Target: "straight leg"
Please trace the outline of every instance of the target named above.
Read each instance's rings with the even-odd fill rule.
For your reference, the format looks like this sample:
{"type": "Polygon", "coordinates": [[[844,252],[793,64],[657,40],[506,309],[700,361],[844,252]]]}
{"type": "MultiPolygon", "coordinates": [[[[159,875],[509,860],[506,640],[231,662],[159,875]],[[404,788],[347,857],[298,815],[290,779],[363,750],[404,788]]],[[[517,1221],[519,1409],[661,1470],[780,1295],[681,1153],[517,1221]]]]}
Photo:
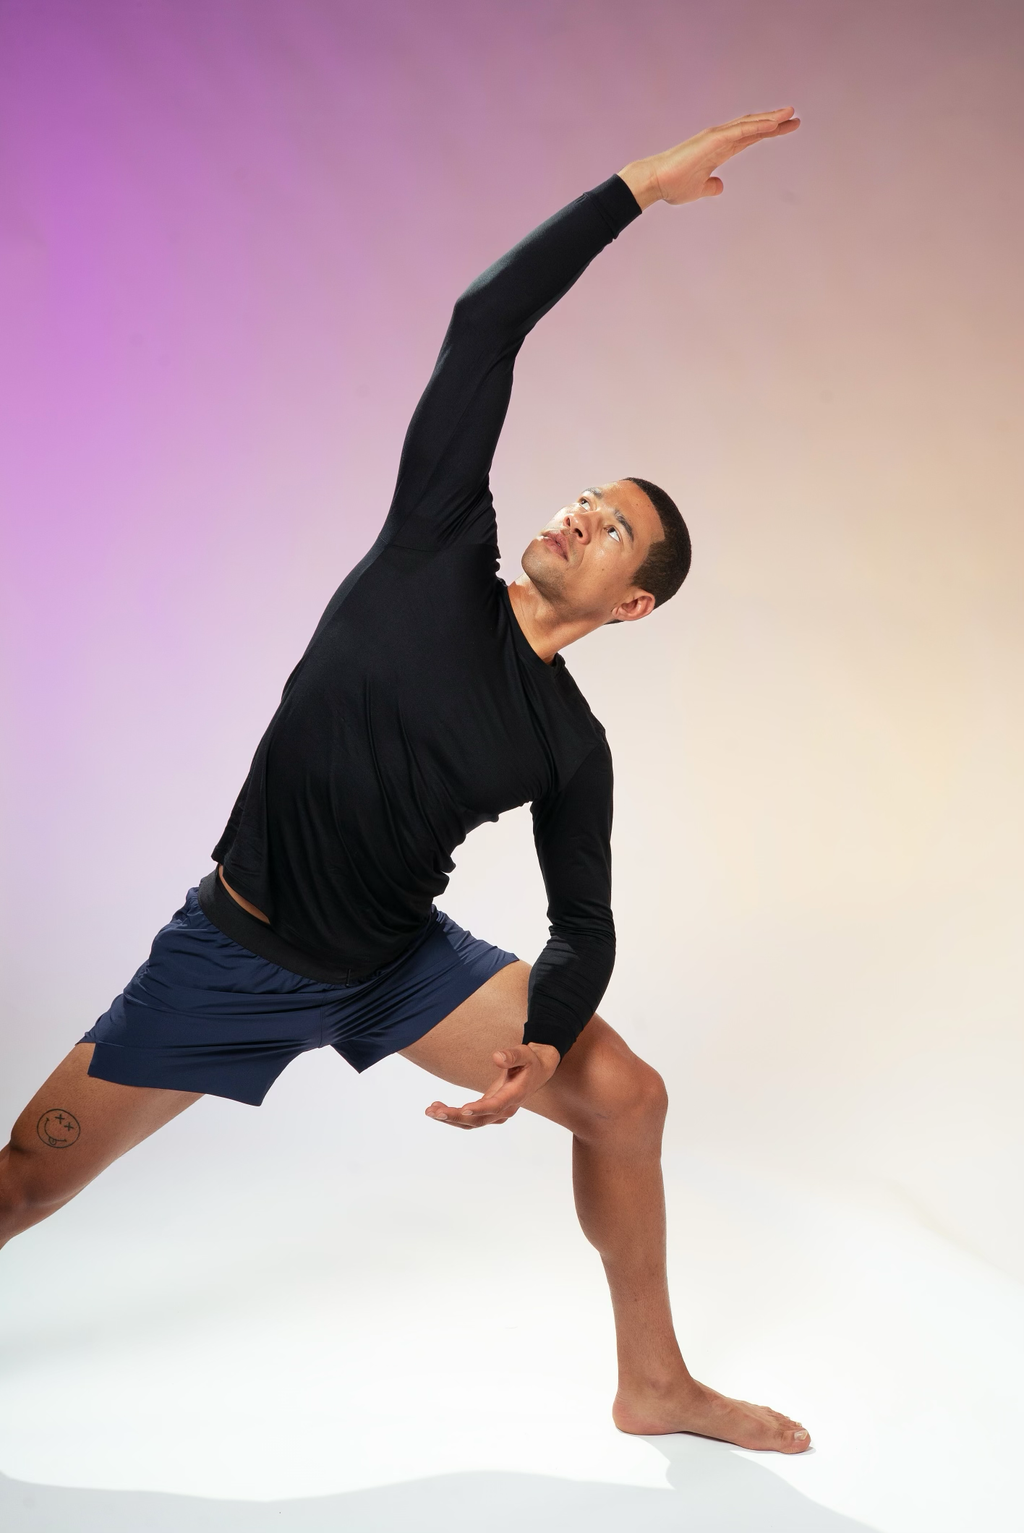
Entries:
{"type": "Polygon", "coordinates": [[[200,1098],[201,1094],[121,1085],[90,1077],[87,1072],[94,1048],[91,1042],[76,1045],[26,1106],[13,1128],[10,1142],[0,1153],[0,1245],[58,1210],[111,1163],[200,1098]]]}

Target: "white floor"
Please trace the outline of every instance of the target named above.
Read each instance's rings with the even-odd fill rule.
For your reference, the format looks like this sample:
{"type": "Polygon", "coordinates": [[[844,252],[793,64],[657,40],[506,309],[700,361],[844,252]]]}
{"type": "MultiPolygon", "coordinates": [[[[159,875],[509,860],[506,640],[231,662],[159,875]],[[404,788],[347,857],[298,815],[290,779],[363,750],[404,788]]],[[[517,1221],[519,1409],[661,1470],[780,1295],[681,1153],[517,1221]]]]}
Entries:
{"type": "Polygon", "coordinates": [[[326,1054],[294,1065],[261,1112],[207,1100],[120,1164],[69,1208],[10,1246],[0,1259],[0,1519],[4,1533],[167,1533],[190,1530],[448,1529],[454,1519],[495,1529],[693,1529],[697,1533],[830,1533],[861,1528],[907,1533],[1021,1533],[1024,1512],[1019,1443],[1024,1431],[1024,1289],[930,1231],[886,1189],[785,1182],[758,1168],[691,1152],[668,1161],[676,1316],[694,1370],[714,1385],[800,1414],[815,1435],[816,1451],[800,1459],[745,1454],[694,1438],[625,1438],[611,1427],[612,1339],[598,1262],[573,1222],[564,1136],[524,1115],[503,1130],[461,1136],[424,1121],[414,1165],[389,1150],[388,1120],[423,1111],[425,1077],[393,1060],[358,1081],[326,1054]]]}

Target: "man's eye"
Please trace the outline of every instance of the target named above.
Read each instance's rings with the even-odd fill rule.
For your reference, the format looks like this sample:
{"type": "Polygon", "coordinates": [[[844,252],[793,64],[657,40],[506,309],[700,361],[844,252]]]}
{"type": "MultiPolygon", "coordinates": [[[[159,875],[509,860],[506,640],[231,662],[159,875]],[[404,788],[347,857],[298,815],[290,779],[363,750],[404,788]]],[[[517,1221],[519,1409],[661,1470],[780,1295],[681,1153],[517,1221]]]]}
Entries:
{"type": "Polygon", "coordinates": [[[611,536],[617,540],[621,542],[621,537],[618,529],[614,527],[610,527],[608,530],[611,536]]]}

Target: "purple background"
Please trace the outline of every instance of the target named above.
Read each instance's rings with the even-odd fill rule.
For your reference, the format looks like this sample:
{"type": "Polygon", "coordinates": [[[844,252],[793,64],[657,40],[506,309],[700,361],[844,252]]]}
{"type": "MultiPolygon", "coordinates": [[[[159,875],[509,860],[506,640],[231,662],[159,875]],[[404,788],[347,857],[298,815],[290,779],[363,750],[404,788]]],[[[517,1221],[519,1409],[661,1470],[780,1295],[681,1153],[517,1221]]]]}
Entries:
{"type": "MultiPolygon", "coordinates": [[[[794,101],[806,126],[727,165],[723,198],[679,211],[656,207],[611,248],[527,345],[494,477],[508,578],[532,532],[584,484],[634,472],[676,494],[694,531],[695,569],[681,597],[647,624],[597,634],[567,656],[615,750],[618,968],[603,1012],[666,1074],[674,1101],[669,1144],[893,1186],[939,1230],[1008,1272],[1024,1276],[1020,900],[1022,727],[1021,296],[1024,14],[1018,4],[572,2],[327,4],[325,0],[6,0],[0,7],[0,435],[5,833],[3,1107],[9,1118],[127,979],[207,861],[283,682],[338,581],[373,540],[389,500],[401,438],[459,290],[530,226],[628,161],[733,114],[794,101]]],[[[288,1153],[305,1100],[348,1094],[343,1124],[299,1140],[356,1163],[367,1122],[336,1060],[305,1061],[261,1117],[206,1103],[174,1130],[176,1173],[207,1177],[210,1153],[288,1153]]],[[[531,957],[544,938],[543,900],[523,814],[470,838],[447,906],[482,935],[531,957]]],[[[386,1155],[448,1156],[418,1117],[434,1088],[418,1078],[385,1125],[386,1155]]],[[[515,1138],[473,1153],[514,1174],[515,1138]]]]}

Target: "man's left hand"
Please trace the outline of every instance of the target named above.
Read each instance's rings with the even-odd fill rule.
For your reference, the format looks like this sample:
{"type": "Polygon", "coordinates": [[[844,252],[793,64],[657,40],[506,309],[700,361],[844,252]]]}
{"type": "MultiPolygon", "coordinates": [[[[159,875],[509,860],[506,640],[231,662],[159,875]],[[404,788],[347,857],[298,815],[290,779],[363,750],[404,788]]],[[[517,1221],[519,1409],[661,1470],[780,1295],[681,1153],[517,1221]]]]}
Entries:
{"type": "Polygon", "coordinates": [[[552,1045],[532,1043],[499,1050],[492,1056],[501,1072],[481,1098],[457,1109],[435,1100],[426,1110],[427,1116],[455,1127],[466,1129],[507,1122],[532,1095],[551,1078],[560,1061],[559,1051],[552,1045]]]}

